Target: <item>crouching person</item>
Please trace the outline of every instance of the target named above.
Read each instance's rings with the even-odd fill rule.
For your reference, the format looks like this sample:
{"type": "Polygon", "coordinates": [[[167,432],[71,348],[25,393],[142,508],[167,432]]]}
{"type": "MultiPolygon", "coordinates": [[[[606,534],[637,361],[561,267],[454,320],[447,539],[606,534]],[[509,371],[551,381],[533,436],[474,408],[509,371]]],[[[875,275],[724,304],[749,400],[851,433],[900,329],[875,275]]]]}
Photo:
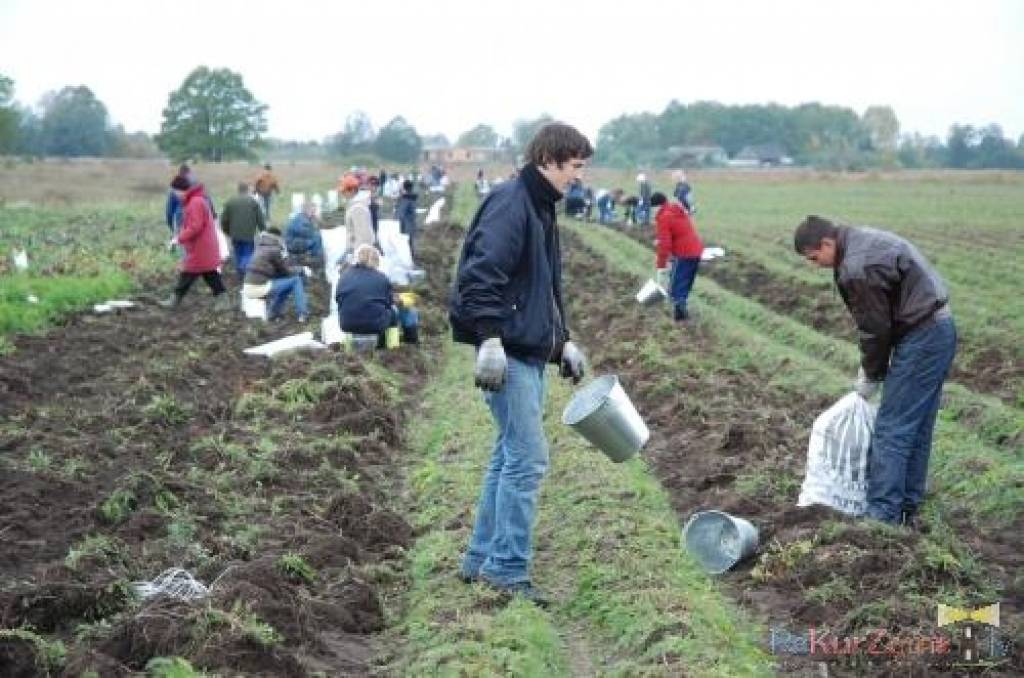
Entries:
{"type": "Polygon", "coordinates": [[[243,292],[249,299],[266,299],[269,305],[268,312],[268,319],[275,320],[281,317],[284,304],[290,294],[293,298],[298,322],[303,323],[308,320],[308,310],[303,278],[313,275],[311,269],[305,266],[287,266],[284,261],[284,246],[279,229],[272,227],[260,235],[256,245],[255,251],[246,271],[243,292]]]}
{"type": "Polygon", "coordinates": [[[294,216],[288,224],[285,231],[285,242],[289,255],[301,261],[309,261],[315,263],[321,260],[323,256],[323,243],[319,228],[316,222],[316,204],[310,201],[303,203],[302,210],[294,216]]]}
{"type": "Polygon", "coordinates": [[[378,268],[380,264],[380,256],[375,246],[364,244],[355,249],[354,264],[343,273],[337,285],[336,298],[341,330],[352,334],[377,335],[379,348],[385,345],[387,328],[398,326],[398,312],[396,306],[396,299],[391,282],[378,268]]]}

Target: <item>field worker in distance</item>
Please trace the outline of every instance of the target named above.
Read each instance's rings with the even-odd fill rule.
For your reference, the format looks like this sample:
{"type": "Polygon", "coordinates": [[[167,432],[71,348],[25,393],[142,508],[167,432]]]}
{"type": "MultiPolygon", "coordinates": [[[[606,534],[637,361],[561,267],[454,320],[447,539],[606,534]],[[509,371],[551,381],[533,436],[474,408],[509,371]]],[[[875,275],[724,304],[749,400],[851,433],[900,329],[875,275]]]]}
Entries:
{"type": "Polygon", "coordinates": [[[646,226],[650,224],[650,220],[652,187],[645,173],[640,173],[637,177],[639,195],[637,199],[635,214],[635,221],[641,225],[646,226]]]}
{"type": "Polygon", "coordinates": [[[272,321],[280,319],[285,302],[289,296],[293,296],[296,315],[299,323],[305,323],[309,316],[305,290],[305,278],[312,277],[313,271],[307,266],[287,266],[284,261],[284,246],[279,229],[272,227],[260,235],[256,247],[255,253],[246,272],[243,293],[249,299],[266,299],[269,305],[267,318],[272,321]]]}
{"type": "Polygon", "coordinates": [[[367,185],[370,195],[369,207],[371,216],[371,226],[376,239],[379,229],[380,195],[381,186],[377,176],[370,176],[367,181],[367,185]]]}
{"type": "Polygon", "coordinates": [[[597,197],[598,215],[598,222],[602,224],[609,224],[614,220],[615,214],[615,206],[621,198],[623,194],[622,189],[616,188],[611,191],[599,192],[597,197]]]}
{"type": "Polygon", "coordinates": [[[280,193],[279,182],[273,173],[271,163],[264,164],[264,169],[256,179],[254,185],[255,191],[263,209],[266,218],[269,220],[273,193],[280,193]]]}
{"type": "MultiPolygon", "coordinates": [[[[166,223],[170,231],[170,237],[174,240],[180,230],[183,217],[183,207],[175,190],[172,188],[168,190],[168,195],[165,207],[165,217],[166,223]]],[[[176,175],[171,179],[182,177],[191,186],[194,182],[191,170],[187,164],[181,164],[176,175]]]]}
{"type": "Polygon", "coordinates": [[[220,222],[221,228],[231,241],[235,260],[236,270],[240,279],[244,278],[248,264],[253,255],[255,237],[267,227],[261,206],[251,197],[248,184],[240,181],[237,194],[226,203],[222,211],[220,222]]]}
{"type": "Polygon", "coordinates": [[[578,383],[584,373],[584,355],[571,339],[563,303],[559,234],[556,222],[556,204],[571,181],[579,177],[593,149],[587,138],[573,127],[562,123],[550,123],[541,128],[526,148],[526,163],[516,179],[497,185],[479,206],[463,244],[450,303],[450,318],[455,341],[476,346],[475,384],[482,388],[495,424],[496,438],[477,507],[474,529],[459,575],[464,582],[481,581],[505,593],[521,596],[544,607],[549,601],[531,582],[532,532],[540,483],[548,467],[548,448],[543,429],[546,363],[560,364],[560,374],[578,383]]]}
{"type": "Polygon", "coordinates": [[[688,319],[687,301],[697,274],[703,251],[703,245],[687,212],[680,203],[668,200],[662,192],[655,192],[651,197],[651,205],[659,208],[656,217],[657,246],[656,251],[656,266],[658,273],[658,283],[664,287],[668,287],[673,303],[673,316],[675,321],[684,321],[688,319]],[[666,268],[671,258],[671,272],[666,268]]]}
{"type": "Polygon", "coordinates": [[[289,255],[299,260],[303,263],[319,261],[323,256],[323,241],[315,218],[316,206],[312,201],[307,201],[302,204],[302,209],[292,217],[287,226],[284,235],[285,244],[289,255]]]}
{"type": "Polygon", "coordinates": [[[390,327],[397,327],[399,322],[396,296],[388,276],[378,270],[380,263],[380,254],[372,244],[362,244],[356,249],[354,263],[341,276],[337,286],[336,299],[339,315],[339,321],[342,331],[354,334],[378,335],[378,347],[385,347],[385,331],[390,327]]]}
{"type": "Polygon", "coordinates": [[[416,208],[418,195],[414,192],[414,186],[412,180],[405,180],[402,184],[402,192],[397,201],[395,208],[400,227],[400,232],[408,236],[411,256],[415,259],[415,238],[417,229],[416,208]]]}
{"type": "Polygon", "coordinates": [[[682,205],[686,212],[692,215],[695,211],[694,204],[691,195],[692,189],[683,170],[676,170],[671,174],[676,183],[673,192],[673,197],[682,205]]]}
{"type": "Polygon", "coordinates": [[[167,308],[177,308],[195,280],[201,275],[217,299],[216,306],[220,311],[230,309],[230,303],[219,270],[220,262],[220,251],[213,217],[201,183],[191,185],[185,177],[177,176],[171,181],[171,188],[183,206],[183,221],[177,240],[184,249],[184,255],[179,264],[179,274],[177,283],[171,296],[159,304],[167,308]]]}
{"type": "Polygon", "coordinates": [[[885,522],[913,527],[924,496],[933,431],[943,386],[955,354],[957,335],[945,283],[914,245],[893,233],[866,227],[839,226],[822,217],[810,215],[796,228],[794,240],[795,251],[820,267],[832,268],[837,287],[858,328],[862,360],[854,390],[866,399],[872,397],[883,383],[882,397],[875,424],[868,465],[867,516],[885,522]]]}
{"type": "Polygon", "coordinates": [[[350,256],[354,256],[355,251],[363,244],[376,245],[375,233],[372,226],[372,219],[369,206],[371,197],[369,191],[360,188],[360,179],[352,173],[347,173],[340,178],[338,189],[340,195],[347,200],[344,220],[344,224],[347,229],[348,245],[347,249],[350,256]]]}

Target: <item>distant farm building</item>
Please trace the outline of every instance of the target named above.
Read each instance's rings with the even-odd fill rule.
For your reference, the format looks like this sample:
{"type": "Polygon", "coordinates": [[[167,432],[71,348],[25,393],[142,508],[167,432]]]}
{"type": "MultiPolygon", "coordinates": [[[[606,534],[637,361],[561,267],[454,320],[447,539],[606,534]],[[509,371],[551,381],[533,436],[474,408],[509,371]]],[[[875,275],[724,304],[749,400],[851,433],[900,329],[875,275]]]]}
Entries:
{"type": "Polygon", "coordinates": [[[721,146],[713,145],[695,145],[691,146],[673,146],[668,149],[669,167],[694,167],[724,165],[729,161],[726,152],[721,146]]]}
{"type": "Polygon", "coordinates": [[[470,146],[450,146],[439,144],[435,145],[424,145],[421,156],[423,162],[431,164],[480,164],[492,162],[499,159],[499,151],[493,148],[470,146]]]}
{"type": "Polygon", "coordinates": [[[777,144],[766,144],[746,146],[727,163],[733,167],[770,167],[787,166],[793,164],[793,158],[786,154],[785,149],[777,144]]]}

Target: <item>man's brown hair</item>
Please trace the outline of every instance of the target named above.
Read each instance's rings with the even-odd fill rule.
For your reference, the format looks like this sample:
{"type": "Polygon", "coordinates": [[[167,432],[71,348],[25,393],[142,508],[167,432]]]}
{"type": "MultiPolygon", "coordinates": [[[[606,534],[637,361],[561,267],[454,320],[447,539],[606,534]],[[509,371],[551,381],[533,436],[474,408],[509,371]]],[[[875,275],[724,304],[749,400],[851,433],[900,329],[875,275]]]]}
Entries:
{"type": "Polygon", "coordinates": [[[594,151],[588,139],[572,126],[558,122],[553,122],[545,125],[537,132],[526,148],[525,155],[526,161],[538,166],[543,166],[553,162],[561,168],[562,164],[572,158],[585,159],[591,157],[594,151]]]}

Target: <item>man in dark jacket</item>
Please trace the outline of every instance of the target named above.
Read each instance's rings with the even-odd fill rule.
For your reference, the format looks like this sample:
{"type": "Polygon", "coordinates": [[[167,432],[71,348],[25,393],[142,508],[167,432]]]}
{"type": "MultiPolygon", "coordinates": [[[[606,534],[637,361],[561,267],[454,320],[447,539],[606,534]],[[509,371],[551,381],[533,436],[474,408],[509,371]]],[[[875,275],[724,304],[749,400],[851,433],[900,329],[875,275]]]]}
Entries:
{"type": "Polygon", "coordinates": [[[572,179],[578,178],[593,150],[588,140],[572,126],[554,122],[541,128],[526,149],[526,164],[516,179],[498,185],[482,202],[468,231],[462,249],[449,309],[454,340],[476,346],[475,383],[483,389],[498,432],[477,508],[475,527],[459,573],[465,582],[479,580],[507,593],[517,594],[544,607],[547,598],[530,583],[531,536],[539,487],[548,465],[548,449],[542,426],[546,362],[560,363],[562,375],[578,382],[584,372],[584,355],[570,339],[562,299],[560,242],[556,222],[556,204],[572,179]]]}
{"type": "Polygon", "coordinates": [[[265,299],[269,302],[268,319],[275,320],[281,317],[283,307],[289,295],[293,296],[298,322],[303,323],[308,319],[308,310],[304,287],[304,277],[312,277],[312,270],[305,266],[287,266],[284,261],[284,247],[279,229],[271,228],[259,236],[254,255],[249,264],[245,277],[243,292],[249,299],[265,299]]]}
{"type": "Polygon", "coordinates": [[[414,191],[413,182],[407,179],[402,183],[402,192],[397,201],[395,207],[400,226],[400,232],[408,236],[411,257],[415,258],[415,249],[414,242],[417,228],[416,219],[416,215],[417,195],[414,191]]]}
{"type": "Polygon", "coordinates": [[[869,399],[884,381],[882,400],[877,415],[869,459],[867,515],[883,522],[912,525],[924,496],[933,431],[943,383],[948,374],[956,349],[957,336],[945,283],[921,253],[911,243],[891,233],[871,228],[840,226],[812,214],[797,227],[793,243],[797,252],[821,267],[832,268],[838,289],[858,328],[862,360],[854,390],[869,399]]]}
{"type": "Polygon", "coordinates": [[[240,278],[244,278],[247,266],[253,255],[255,236],[266,228],[263,210],[255,197],[249,194],[249,185],[241,181],[238,185],[238,193],[225,204],[220,221],[222,230],[230,238],[234,253],[236,269],[240,278]]]}

